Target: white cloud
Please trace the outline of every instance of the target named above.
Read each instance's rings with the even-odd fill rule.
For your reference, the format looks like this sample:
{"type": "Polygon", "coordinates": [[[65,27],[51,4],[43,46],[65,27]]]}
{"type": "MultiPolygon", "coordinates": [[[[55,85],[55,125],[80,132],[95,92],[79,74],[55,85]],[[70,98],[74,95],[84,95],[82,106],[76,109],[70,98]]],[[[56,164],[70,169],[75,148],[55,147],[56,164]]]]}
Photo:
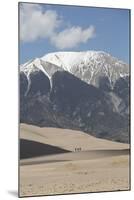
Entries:
{"type": "Polygon", "coordinates": [[[56,47],[60,49],[71,48],[75,47],[81,43],[86,43],[87,41],[95,36],[95,30],[94,26],[89,26],[88,28],[84,29],[82,29],[82,28],[78,26],[79,27],[72,27],[68,29],[66,29],[54,35],[51,39],[51,43],[55,45],[56,47]]]}
{"type": "Polygon", "coordinates": [[[48,9],[44,11],[40,5],[39,4],[35,4],[21,3],[20,6],[20,37],[21,41],[26,42],[32,42],[40,38],[46,38],[50,41],[52,45],[59,49],[63,49],[67,48],[67,49],[75,47],[81,43],[86,43],[87,41],[95,36],[95,30],[94,26],[90,26],[87,28],[83,29],[82,27],[78,26],[73,26],[69,28],[65,28],[64,30],[61,30],[63,22],[65,27],[68,24],[62,21],[61,18],[57,13],[56,11],[48,9]],[[61,31],[57,31],[59,30],[59,27],[61,31]]]}
{"type": "Polygon", "coordinates": [[[39,38],[47,38],[52,36],[50,35],[53,35],[57,27],[59,27],[61,20],[55,11],[49,10],[45,10],[47,11],[43,12],[42,7],[37,4],[31,4],[23,3],[21,4],[20,13],[20,38],[21,40],[26,42],[31,41],[33,41],[39,38]]]}

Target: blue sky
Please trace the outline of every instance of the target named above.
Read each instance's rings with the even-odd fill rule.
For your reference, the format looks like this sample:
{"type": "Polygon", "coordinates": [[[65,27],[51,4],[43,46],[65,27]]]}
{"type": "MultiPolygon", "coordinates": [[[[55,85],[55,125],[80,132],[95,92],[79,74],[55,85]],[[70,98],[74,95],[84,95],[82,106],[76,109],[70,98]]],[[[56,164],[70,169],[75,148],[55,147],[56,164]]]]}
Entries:
{"type": "Polygon", "coordinates": [[[32,4],[20,3],[20,47],[19,51],[20,55],[20,63],[24,63],[29,60],[36,57],[40,57],[47,53],[57,51],[75,51],[98,50],[105,51],[118,58],[128,63],[129,63],[129,10],[119,9],[94,8],[88,7],[66,6],[54,5],[36,4],[32,4]]]}

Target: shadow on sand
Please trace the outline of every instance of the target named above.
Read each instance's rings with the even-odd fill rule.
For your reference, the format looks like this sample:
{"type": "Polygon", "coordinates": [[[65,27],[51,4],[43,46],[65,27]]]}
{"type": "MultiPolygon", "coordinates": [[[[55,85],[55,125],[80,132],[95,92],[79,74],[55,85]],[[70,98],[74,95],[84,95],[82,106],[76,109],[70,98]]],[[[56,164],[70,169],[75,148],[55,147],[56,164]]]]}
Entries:
{"type": "Polygon", "coordinates": [[[23,159],[35,157],[42,156],[55,154],[64,153],[70,152],[70,151],[54,146],[46,144],[44,144],[37,142],[29,140],[21,139],[20,142],[20,159],[23,159]]]}

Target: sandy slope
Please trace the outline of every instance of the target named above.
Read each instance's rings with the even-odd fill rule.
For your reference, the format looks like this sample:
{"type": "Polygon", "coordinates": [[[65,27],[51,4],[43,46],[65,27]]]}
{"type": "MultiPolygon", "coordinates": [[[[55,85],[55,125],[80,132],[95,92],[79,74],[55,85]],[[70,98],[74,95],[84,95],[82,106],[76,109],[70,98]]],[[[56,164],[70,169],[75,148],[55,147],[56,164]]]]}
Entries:
{"type": "Polygon", "coordinates": [[[127,155],[129,154],[129,150],[127,149],[122,150],[118,150],[114,149],[116,150],[94,150],[78,152],[65,153],[57,154],[49,156],[40,156],[35,158],[25,159],[21,160],[20,163],[22,165],[29,165],[45,163],[49,163],[58,162],[67,161],[90,160],[98,159],[115,156],[127,155]]]}
{"type": "Polygon", "coordinates": [[[24,139],[36,141],[56,146],[65,149],[69,150],[73,152],[57,154],[26,159],[20,160],[20,196],[43,195],[53,194],[74,193],[104,191],[125,190],[129,190],[129,145],[95,138],[84,133],[79,131],[66,130],[53,128],[39,128],[34,126],[22,124],[20,131],[20,137],[24,139]],[[76,147],[81,147],[82,151],[80,152],[74,152],[75,146],[76,147]]]}
{"type": "Polygon", "coordinates": [[[34,165],[29,165],[21,166],[20,171],[20,196],[43,195],[53,194],[72,193],[89,192],[104,191],[125,190],[129,190],[129,181],[128,156],[119,156],[117,157],[113,157],[100,159],[76,161],[60,162],[44,164],[34,165]]]}
{"type": "Polygon", "coordinates": [[[119,142],[114,142],[107,140],[96,138],[85,133],[80,131],[75,131],[66,129],[48,128],[42,128],[35,126],[31,125],[21,124],[20,129],[20,137],[24,139],[36,141],[46,144],[48,144],[60,147],[61,148],[71,151],[75,151],[75,148],[77,148],[81,147],[81,150],[84,151],[94,149],[98,150],[103,149],[126,149],[130,146],[128,144],[118,143],[119,142]]]}

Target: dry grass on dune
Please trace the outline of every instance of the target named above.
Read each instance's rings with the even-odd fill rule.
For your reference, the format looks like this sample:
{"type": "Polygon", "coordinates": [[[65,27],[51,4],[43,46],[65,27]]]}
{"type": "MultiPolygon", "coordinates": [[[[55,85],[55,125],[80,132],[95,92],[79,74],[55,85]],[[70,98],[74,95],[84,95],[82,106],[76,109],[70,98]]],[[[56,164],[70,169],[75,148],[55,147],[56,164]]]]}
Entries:
{"type": "Polygon", "coordinates": [[[128,167],[129,161],[127,154],[126,156],[121,156],[109,158],[96,159],[92,160],[85,160],[61,162],[50,163],[31,165],[20,166],[20,190],[21,196],[42,195],[54,194],[71,193],[91,192],[104,191],[125,190],[129,190],[129,169],[128,167]],[[120,162],[117,162],[119,158],[120,162]]]}

